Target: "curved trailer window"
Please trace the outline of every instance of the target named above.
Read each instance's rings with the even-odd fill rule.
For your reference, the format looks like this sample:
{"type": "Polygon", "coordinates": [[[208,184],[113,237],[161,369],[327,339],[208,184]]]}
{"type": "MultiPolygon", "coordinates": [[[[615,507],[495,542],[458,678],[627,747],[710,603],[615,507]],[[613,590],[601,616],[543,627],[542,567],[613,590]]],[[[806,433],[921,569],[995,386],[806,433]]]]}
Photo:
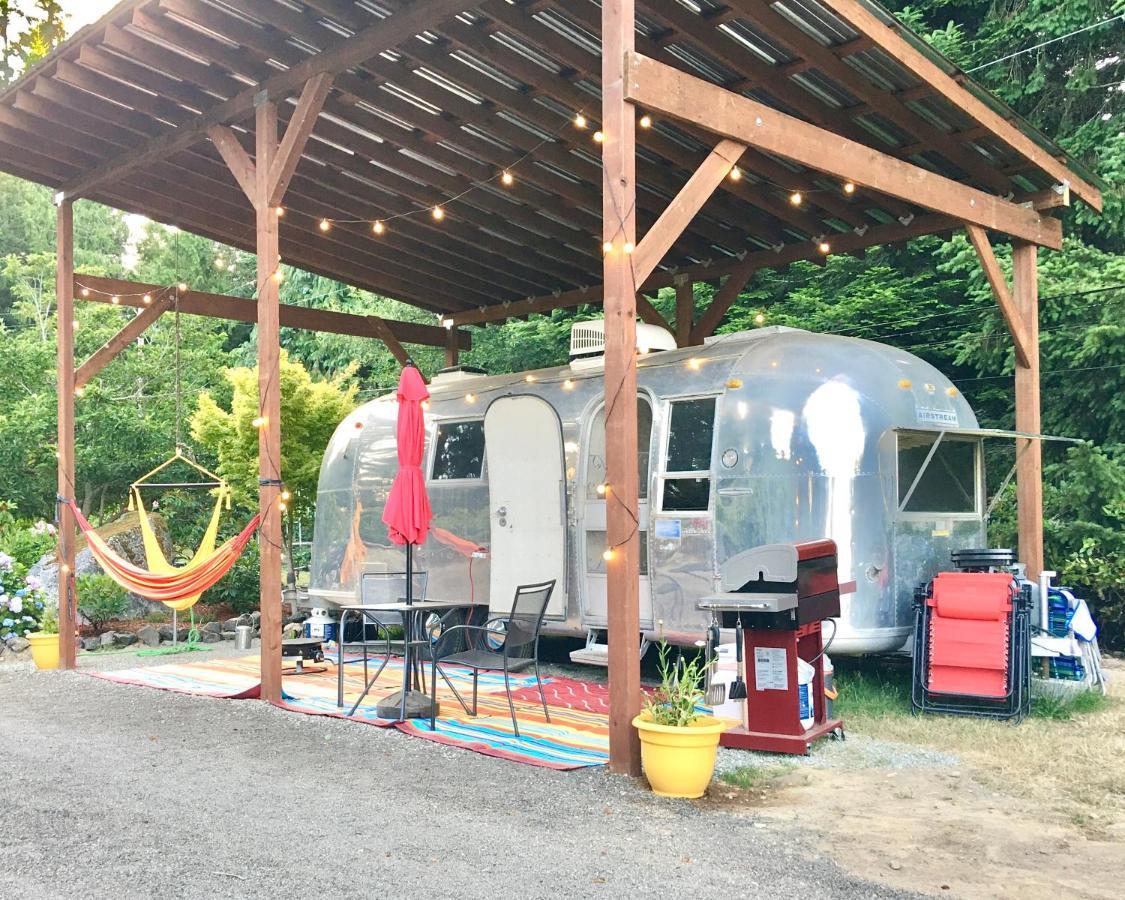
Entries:
{"type": "Polygon", "coordinates": [[[485,447],[483,419],[440,423],[436,433],[431,478],[436,481],[451,480],[478,479],[482,477],[485,447]]]}

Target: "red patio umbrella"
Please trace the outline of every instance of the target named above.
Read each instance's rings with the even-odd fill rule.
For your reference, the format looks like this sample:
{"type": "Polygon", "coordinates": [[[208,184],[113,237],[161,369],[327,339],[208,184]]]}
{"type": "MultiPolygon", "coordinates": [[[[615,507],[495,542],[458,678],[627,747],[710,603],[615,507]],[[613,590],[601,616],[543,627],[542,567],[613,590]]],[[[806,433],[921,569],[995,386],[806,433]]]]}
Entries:
{"type": "Polygon", "coordinates": [[[407,603],[412,602],[412,548],[425,542],[433,517],[421,467],[424,449],[425,431],[422,402],[430,396],[419,370],[410,362],[402,370],[397,391],[398,403],[396,433],[399,468],[387,500],[382,519],[388,527],[390,541],[407,547],[407,603]]]}

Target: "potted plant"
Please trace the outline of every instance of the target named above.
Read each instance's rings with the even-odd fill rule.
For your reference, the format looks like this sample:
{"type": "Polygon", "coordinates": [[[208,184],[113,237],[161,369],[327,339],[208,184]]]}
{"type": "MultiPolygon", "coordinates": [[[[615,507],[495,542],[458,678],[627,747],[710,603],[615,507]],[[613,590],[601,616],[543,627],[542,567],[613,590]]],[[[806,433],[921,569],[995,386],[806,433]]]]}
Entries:
{"type": "Polygon", "coordinates": [[[632,720],[639,733],[643,770],[654,792],[662,796],[696,798],[703,795],[712,778],[720,734],[737,722],[699,712],[698,705],[703,698],[706,661],[701,658],[669,662],[669,645],[663,641],[659,646],[660,686],[645,698],[643,711],[632,720]]]}
{"type": "Polygon", "coordinates": [[[54,606],[47,606],[44,610],[41,618],[39,631],[28,633],[25,638],[29,641],[33,660],[38,669],[57,669],[59,664],[59,626],[57,610],[54,606]]]}

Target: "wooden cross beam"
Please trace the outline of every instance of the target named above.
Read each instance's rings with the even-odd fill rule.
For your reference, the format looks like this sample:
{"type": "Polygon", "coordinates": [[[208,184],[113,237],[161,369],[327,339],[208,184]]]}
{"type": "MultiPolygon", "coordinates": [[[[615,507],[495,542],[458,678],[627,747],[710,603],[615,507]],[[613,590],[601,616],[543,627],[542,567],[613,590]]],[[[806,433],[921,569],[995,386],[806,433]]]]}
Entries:
{"type": "Polygon", "coordinates": [[[983,269],[1011,335],[1018,365],[1025,368],[1029,366],[1031,356],[1029,347],[1028,326],[1015,302],[1006,280],[993,251],[985,230],[976,225],[966,224],[966,232],[980,260],[983,269]]]}
{"type": "MultiPolygon", "coordinates": [[[[280,326],[319,332],[382,339],[376,320],[382,323],[396,342],[446,348],[448,338],[446,329],[433,325],[384,319],[376,316],[362,315],[290,305],[280,305],[280,326]]],[[[161,286],[76,273],[74,280],[76,297],[84,301],[109,303],[114,295],[119,296],[119,304],[150,311],[159,304],[146,305],[142,302],[144,293],[158,299],[166,289],[161,286]],[[82,294],[83,288],[89,292],[89,297],[82,294]]],[[[181,313],[249,323],[256,322],[255,300],[192,290],[188,290],[179,296],[179,308],[181,313]]],[[[461,330],[457,335],[458,348],[464,350],[471,349],[471,335],[461,330]]]]}
{"type": "MultiPolygon", "coordinates": [[[[124,349],[132,343],[153,323],[166,311],[175,307],[177,289],[173,288],[155,296],[150,305],[143,305],[143,299],[136,304],[141,306],[141,311],[130,320],[114,335],[79,366],[75,374],[75,388],[82,388],[91,380],[114,358],[124,349]]],[[[83,289],[80,282],[76,277],[75,284],[78,294],[83,289]]],[[[156,293],[156,289],[141,288],[142,291],[152,291],[147,296],[153,297],[156,293]]]]}
{"type": "Polygon", "coordinates": [[[626,99],[649,110],[704,127],[714,133],[892,197],[1035,244],[1058,249],[1062,244],[1061,222],[1030,209],[960,183],[778,111],[766,105],[631,51],[626,57],[626,99]]]}

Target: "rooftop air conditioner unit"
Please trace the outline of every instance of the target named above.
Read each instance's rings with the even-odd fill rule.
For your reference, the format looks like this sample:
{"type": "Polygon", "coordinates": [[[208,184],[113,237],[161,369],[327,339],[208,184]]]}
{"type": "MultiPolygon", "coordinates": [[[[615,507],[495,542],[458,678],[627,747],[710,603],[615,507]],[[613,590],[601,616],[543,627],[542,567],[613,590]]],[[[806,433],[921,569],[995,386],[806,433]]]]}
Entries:
{"type": "MultiPolygon", "coordinates": [[[[587,359],[604,356],[605,347],[605,320],[591,320],[573,324],[571,332],[570,359],[574,360],[579,359],[587,359]]],[[[636,348],[644,353],[655,351],[676,349],[675,337],[667,330],[658,326],[638,322],[636,328],[636,348]]]]}

